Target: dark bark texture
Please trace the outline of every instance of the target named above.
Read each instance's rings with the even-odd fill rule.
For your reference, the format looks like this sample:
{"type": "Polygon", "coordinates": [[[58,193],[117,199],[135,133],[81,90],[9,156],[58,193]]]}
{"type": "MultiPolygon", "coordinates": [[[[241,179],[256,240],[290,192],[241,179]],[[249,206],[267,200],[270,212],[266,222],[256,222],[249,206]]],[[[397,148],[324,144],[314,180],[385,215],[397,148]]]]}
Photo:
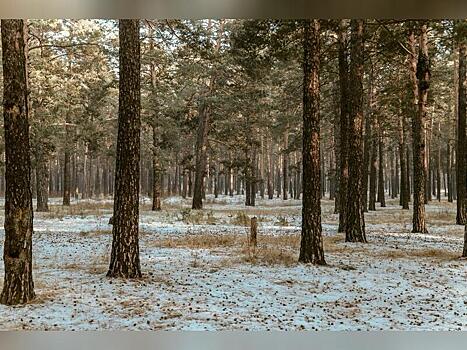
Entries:
{"type": "Polygon", "coordinates": [[[459,45],[459,66],[458,89],[458,107],[457,130],[456,168],[457,190],[457,207],[456,224],[467,224],[467,152],[466,121],[466,100],[467,78],[467,58],[466,56],[467,44],[464,42],[459,45]]]}
{"type": "Polygon", "coordinates": [[[338,195],[340,196],[339,203],[339,223],[338,232],[344,232],[346,225],[345,221],[346,217],[347,203],[347,189],[349,173],[348,172],[348,137],[349,105],[349,84],[348,79],[349,71],[347,56],[347,28],[345,20],[341,20],[338,34],[339,38],[339,73],[340,95],[340,132],[339,143],[340,155],[339,160],[340,174],[339,191],[338,195]]]}
{"type": "Polygon", "coordinates": [[[350,106],[348,138],[348,144],[349,148],[348,157],[349,175],[347,195],[346,232],[345,240],[348,242],[366,242],[363,205],[363,126],[364,122],[363,111],[363,77],[364,55],[363,34],[364,36],[364,20],[353,20],[351,22],[351,51],[349,88],[350,106]]]}
{"type": "Polygon", "coordinates": [[[49,190],[48,188],[49,176],[49,172],[47,164],[47,160],[46,160],[44,155],[41,151],[36,157],[36,182],[37,210],[35,211],[42,212],[49,212],[48,203],[48,194],[49,190]]]}
{"type": "Polygon", "coordinates": [[[5,158],[6,168],[5,179],[6,183],[5,200],[5,218],[4,225],[5,233],[4,252],[3,256],[5,269],[3,289],[0,298],[0,303],[8,305],[24,304],[35,298],[32,270],[32,250],[33,216],[31,184],[31,169],[29,135],[28,110],[27,59],[27,24],[22,20],[2,20],[1,25],[4,93],[3,98],[4,129],[5,135],[5,158]]]}
{"type": "Polygon", "coordinates": [[[427,102],[430,77],[428,52],[427,43],[427,28],[426,24],[422,24],[420,30],[420,43],[417,66],[416,67],[416,76],[418,83],[418,110],[414,115],[412,123],[413,143],[414,184],[413,193],[414,191],[413,226],[412,232],[417,233],[426,233],[427,231],[425,220],[425,179],[426,171],[425,154],[426,150],[425,143],[424,128],[427,112],[427,102]]]}
{"type": "Polygon", "coordinates": [[[203,187],[204,178],[206,170],[207,148],[207,141],[209,125],[209,108],[206,102],[202,99],[198,110],[199,120],[198,130],[195,155],[195,177],[193,197],[192,205],[192,209],[202,209],[203,187]]]}
{"type": "Polygon", "coordinates": [[[319,94],[320,38],[320,25],[319,20],[305,20],[305,24],[303,47],[304,45],[304,57],[303,66],[304,72],[303,95],[303,147],[302,151],[303,161],[303,171],[302,226],[299,262],[321,265],[326,264],[324,256],[321,221],[320,190],[320,139],[319,94]]]}
{"type": "Polygon", "coordinates": [[[119,20],[119,37],[120,49],[119,60],[120,70],[119,93],[119,108],[117,146],[113,224],[112,234],[113,238],[110,266],[107,276],[112,277],[134,278],[141,277],[139,253],[138,230],[139,203],[140,143],[140,128],[141,124],[140,117],[140,53],[139,20],[119,20]]]}

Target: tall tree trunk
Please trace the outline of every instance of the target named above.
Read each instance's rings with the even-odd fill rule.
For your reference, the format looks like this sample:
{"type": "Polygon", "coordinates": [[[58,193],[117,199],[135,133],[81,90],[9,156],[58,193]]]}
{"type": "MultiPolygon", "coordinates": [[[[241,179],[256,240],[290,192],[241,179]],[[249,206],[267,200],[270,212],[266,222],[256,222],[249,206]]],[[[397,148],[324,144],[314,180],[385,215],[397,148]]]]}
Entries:
{"type": "MultiPolygon", "coordinates": [[[[369,211],[368,210],[368,200],[369,178],[370,155],[371,143],[372,145],[371,134],[371,120],[368,114],[365,118],[365,127],[364,146],[364,150],[363,173],[363,207],[365,212],[369,211]]],[[[374,79],[371,76],[370,79],[374,79]]],[[[372,99],[370,97],[370,102],[372,99]]],[[[371,111],[371,106],[370,110],[371,111]]]]}
{"type": "Polygon", "coordinates": [[[430,74],[427,41],[427,28],[426,24],[422,24],[420,30],[420,39],[418,59],[416,67],[416,79],[418,82],[418,110],[414,115],[412,124],[413,144],[414,180],[414,197],[413,220],[413,228],[412,232],[417,233],[426,233],[427,231],[425,220],[425,176],[426,172],[424,127],[427,113],[427,102],[430,74]]]}
{"type": "Polygon", "coordinates": [[[48,203],[48,196],[49,188],[48,190],[49,175],[49,171],[47,165],[48,163],[46,159],[44,154],[40,151],[36,153],[36,180],[37,186],[36,185],[37,202],[37,212],[49,212],[48,203]]]}
{"type": "Polygon", "coordinates": [[[252,144],[251,151],[251,168],[250,195],[250,206],[255,206],[256,202],[257,182],[257,153],[256,146],[252,144]]]}
{"type": "Polygon", "coordinates": [[[384,175],[384,151],[383,136],[379,134],[378,141],[379,165],[378,168],[378,203],[379,201],[381,207],[386,207],[385,200],[385,196],[384,175]]]}
{"type": "Polygon", "coordinates": [[[339,205],[339,221],[338,232],[345,232],[346,228],[347,206],[349,170],[348,163],[348,157],[349,143],[348,139],[349,119],[349,71],[347,53],[347,26],[345,20],[340,21],[338,36],[339,36],[339,73],[340,95],[340,135],[339,140],[340,156],[340,160],[339,205]]]}
{"type": "Polygon", "coordinates": [[[204,178],[206,170],[207,148],[207,140],[209,124],[209,108],[204,100],[201,100],[199,108],[199,119],[195,157],[195,178],[193,198],[192,205],[192,209],[202,209],[203,187],[204,178]]]}
{"type": "Polygon", "coordinates": [[[466,101],[467,79],[467,59],[466,55],[467,48],[466,39],[463,38],[459,45],[459,61],[458,94],[458,105],[457,128],[456,166],[457,192],[457,205],[456,224],[467,224],[467,152],[466,117],[466,101]]]}
{"type": "Polygon", "coordinates": [[[377,155],[378,151],[377,116],[372,114],[372,127],[371,149],[370,168],[369,191],[369,211],[376,211],[376,196],[377,190],[376,192],[377,176],[377,155]]]}
{"type": "MultiPolygon", "coordinates": [[[[69,206],[70,204],[70,189],[71,185],[70,176],[70,152],[67,145],[65,150],[64,157],[63,178],[63,205],[65,206],[69,206]]],[[[68,126],[65,126],[66,130],[68,130],[68,126]]],[[[66,131],[67,136],[68,138],[68,131],[66,131]]]]}
{"type": "Polygon", "coordinates": [[[268,199],[273,199],[274,193],[274,188],[273,183],[274,185],[273,178],[274,169],[273,150],[273,145],[272,140],[271,140],[269,148],[268,156],[268,160],[267,181],[267,185],[268,199]]]}
{"type": "Polygon", "coordinates": [[[110,264],[107,276],[112,277],[135,278],[141,277],[139,253],[139,231],[138,227],[139,219],[140,132],[141,124],[140,116],[141,102],[140,77],[140,55],[139,20],[121,19],[119,23],[119,42],[120,46],[119,55],[120,78],[119,83],[119,106],[116,164],[115,187],[112,236],[113,234],[112,248],[110,264]]]}
{"type": "Polygon", "coordinates": [[[5,218],[4,222],[5,238],[3,250],[4,270],[4,280],[3,289],[0,295],[0,303],[8,305],[24,304],[31,300],[35,297],[32,270],[32,250],[33,216],[31,185],[31,170],[28,117],[29,110],[28,101],[27,46],[27,24],[22,20],[1,20],[2,57],[4,90],[3,95],[3,108],[4,122],[6,182],[5,201],[5,218]]]}
{"type": "Polygon", "coordinates": [[[437,137],[438,135],[436,157],[436,193],[438,202],[441,202],[441,181],[442,183],[441,174],[441,124],[438,120],[438,130],[437,137]]]}
{"type": "Polygon", "coordinates": [[[288,183],[289,179],[288,168],[289,164],[288,143],[288,139],[289,127],[287,123],[284,133],[284,142],[283,157],[283,161],[282,165],[283,165],[283,200],[287,200],[288,198],[288,183]]]}
{"type": "Polygon", "coordinates": [[[152,182],[152,211],[161,211],[161,196],[162,178],[161,165],[159,161],[158,147],[157,145],[158,141],[157,136],[158,135],[155,127],[153,125],[153,138],[152,161],[152,167],[153,171],[152,182]]]}
{"type": "Polygon", "coordinates": [[[452,165],[451,148],[450,143],[448,140],[447,147],[447,165],[446,169],[447,177],[448,200],[448,202],[453,202],[453,196],[452,179],[451,168],[452,170],[452,165]]]}
{"type": "Polygon", "coordinates": [[[303,90],[303,147],[302,151],[303,165],[303,192],[301,245],[300,249],[299,262],[320,265],[326,265],[324,256],[321,221],[320,190],[318,185],[320,180],[320,136],[319,93],[320,37],[320,27],[319,20],[305,20],[304,42],[304,56],[303,67],[304,71],[303,90]]]}
{"type": "Polygon", "coordinates": [[[399,120],[399,148],[400,170],[400,204],[402,207],[402,209],[409,209],[409,197],[407,179],[407,166],[406,162],[408,161],[406,158],[406,140],[404,126],[404,121],[405,117],[401,112],[401,116],[399,120]]]}
{"type": "Polygon", "coordinates": [[[363,76],[364,54],[363,35],[364,37],[364,20],[357,20],[351,19],[351,51],[349,89],[350,105],[349,124],[349,150],[348,155],[349,175],[347,195],[346,235],[345,240],[348,242],[366,242],[363,205],[363,124],[364,120],[363,113],[363,76]]]}

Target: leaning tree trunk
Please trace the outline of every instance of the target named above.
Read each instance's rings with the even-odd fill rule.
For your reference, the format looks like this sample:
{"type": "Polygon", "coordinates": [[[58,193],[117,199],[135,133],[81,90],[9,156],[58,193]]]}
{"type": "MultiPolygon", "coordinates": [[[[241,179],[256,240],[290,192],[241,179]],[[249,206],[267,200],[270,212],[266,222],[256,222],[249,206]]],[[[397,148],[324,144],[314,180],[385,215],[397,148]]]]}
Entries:
{"type": "Polygon", "coordinates": [[[320,37],[320,25],[319,20],[306,20],[305,25],[303,45],[304,45],[304,56],[303,67],[304,71],[303,90],[303,147],[302,151],[303,167],[302,229],[299,262],[320,265],[325,265],[322,235],[320,197],[321,199],[320,186],[320,136],[319,93],[320,37]]]}
{"type": "Polygon", "coordinates": [[[141,102],[140,97],[140,55],[139,20],[119,20],[119,40],[120,46],[119,63],[120,69],[119,92],[119,108],[116,165],[113,223],[113,239],[110,265],[107,276],[112,277],[134,278],[141,277],[139,253],[138,230],[139,213],[140,131],[141,122],[140,117],[141,102]]]}
{"type": "Polygon", "coordinates": [[[363,41],[364,27],[364,20],[353,20],[351,22],[351,55],[350,68],[349,91],[350,102],[349,127],[349,144],[348,160],[349,170],[349,175],[347,195],[346,235],[345,240],[348,242],[366,242],[363,205],[363,125],[364,121],[363,112],[363,75],[364,57],[363,53],[364,49],[363,41]]]}
{"type": "Polygon", "coordinates": [[[420,32],[420,43],[418,59],[416,70],[416,78],[418,82],[418,109],[414,116],[412,124],[413,132],[413,153],[414,175],[414,191],[413,226],[412,233],[426,233],[427,231],[425,220],[425,176],[426,172],[425,153],[425,145],[424,128],[427,112],[427,101],[430,77],[427,41],[427,28],[426,24],[422,24],[420,32]]]}
{"type": "Polygon", "coordinates": [[[339,167],[340,173],[339,190],[338,195],[340,196],[339,201],[339,223],[338,232],[345,232],[346,222],[347,198],[348,194],[347,191],[349,174],[348,171],[348,148],[349,108],[349,83],[348,79],[349,71],[347,56],[347,42],[346,35],[347,27],[345,20],[341,20],[338,33],[339,39],[339,73],[340,95],[340,126],[339,145],[340,153],[339,158],[340,162],[339,167]]]}
{"type": "Polygon", "coordinates": [[[4,223],[5,237],[3,257],[5,269],[3,289],[0,298],[0,303],[8,305],[23,304],[31,300],[35,297],[32,273],[32,250],[33,216],[31,184],[31,170],[29,136],[28,111],[27,60],[27,24],[22,20],[1,20],[1,27],[4,89],[3,94],[3,111],[4,117],[6,181],[5,200],[5,218],[4,223]]]}
{"type": "Polygon", "coordinates": [[[457,207],[456,224],[467,224],[467,168],[467,152],[466,121],[466,106],[467,70],[467,59],[466,55],[467,45],[464,38],[459,47],[459,61],[458,94],[458,107],[457,130],[456,166],[457,192],[457,207]]]}

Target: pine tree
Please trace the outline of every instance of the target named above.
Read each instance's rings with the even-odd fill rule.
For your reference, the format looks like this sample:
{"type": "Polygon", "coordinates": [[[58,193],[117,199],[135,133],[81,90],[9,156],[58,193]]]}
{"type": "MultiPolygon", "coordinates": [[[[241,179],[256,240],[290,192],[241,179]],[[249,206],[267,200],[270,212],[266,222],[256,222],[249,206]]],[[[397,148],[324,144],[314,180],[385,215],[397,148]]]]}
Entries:
{"type": "Polygon", "coordinates": [[[22,304],[26,303],[35,297],[32,273],[32,249],[33,217],[31,183],[31,169],[29,139],[29,127],[28,116],[29,112],[28,97],[27,50],[27,24],[22,20],[1,20],[1,27],[4,87],[3,104],[5,139],[6,171],[5,216],[5,233],[4,256],[5,272],[3,289],[0,298],[0,303],[9,305],[22,304]]]}
{"type": "Polygon", "coordinates": [[[427,233],[425,218],[425,176],[426,172],[425,155],[425,140],[424,129],[427,112],[427,103],[430,75],[427,39],[427,25],[423,23],[420,27],[419,49],[418,60],[416,68],[416,76],[418,83],[418,109],[413,118],[412,124],[413,144],[414,180],[414,197],[413,220],[413,233],[427,233]]]}
{"type": "Polygon", "coordinates": [[[119,41],[120,45],[119,64],[120,70],[119,93],[119,108],[116,165],[115,188],[112,236],[113,234],[112,248],[110,264],[107,276],[112,277],[134,278],[141,277],[139,253],[138,231],[139,215],[139,186],[140,164],[140,129],[141,125],[140,114],[141,103],[140,88],[140,55],[139,20],[127,20],[119,20],[119,41]]]}
{"type": "Polygon", "coordinates": [[[350,101],[349,126],[349,151],[348,155],[349,173],[349,177],[347,195],[346,231],[346,236],[345,240],[348,242],[366,242],[363,205],[363,126],[364,122],[363,109],[363,75],[364,53],[363,37],[364,33],[364,20],[355,20],[351,20],[350,59],[349,93],[350,101]]]}
{"type": "Polygon", "coordinates": [[[303,166],[303,187],[302,224],[301,243],[299,261],[305,263],[310,263],[318,265],[324,265],[325,261],[323,247],[321,217],[320,168],[320,131],[319,98],[320,38],[320,24],[319,20],[306,20],[304,23],[304,32],[303,47],[304,51],[303,68],[304,72],[303,83],[303,146],[302,150],[303,166]]]}

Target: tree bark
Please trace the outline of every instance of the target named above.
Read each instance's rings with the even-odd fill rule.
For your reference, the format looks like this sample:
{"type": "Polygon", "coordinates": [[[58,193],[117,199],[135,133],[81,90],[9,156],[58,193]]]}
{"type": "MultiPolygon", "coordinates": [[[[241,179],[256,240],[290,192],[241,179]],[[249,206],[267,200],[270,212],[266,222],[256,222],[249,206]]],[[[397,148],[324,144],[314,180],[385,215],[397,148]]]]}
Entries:
{"type": "Polygon", "coordinates": [[[420,30],[418,61],[416,67],[416,79],[418,82],[418,110],[414,115],[412,124],[413,144],[414,183],[414,197],[413,220],[413,233],[427,233],[425,218],[425,176],[426,172],[425,153],[425,145],[424,128],[427,112],[427,101],[430,77],[427,41],[427,28],[426,24],[422,24],[420,30]]]}
{"type": "Polygon", "coordinates": [[[152,182],[152,211],[161,211],[161,182],[162,178],[161,173],[161,166],[159,160],[157,141],[157,132],[153,125],[153,138],[152,161],[152,167],[153,171],[152,182]]]}
{"type": "Polygon", "coordinates": [[[113,217],[114,221],[112,232],[113,238],[110,264],[107,276],[112,277],[135,278],[141,277],[139,250],[138,224],[139,220],[139,191],[140,133],[141,123],[140,116],[141,102],[140,79],[140,53],[139,20],[124,19],[119,21],[119,41],[120,45],[119,62],[120,71],[119,90],[119,104],[118,127],[116,165],[114,207],[113,217]]]}
{"type": "Polygon", "coordinates": [[[383,139],[382,135],[379,135],[378,140],[379,165],[378,168],[378,203],[379,201],[381,207],[386,207],[385,200],[384,174],[384,148],[383,139]]]}
{"type": "Polygon", "coordinates": [[[346,235],[345,240],[348,242],[366,242],[363,205],[363,124],[364,120],[363,113],[363,77],[364,55],[363,34],[364,36],[364,20],[359,20],[351,19],[351,51],[349,89],[350,105],[348,137],[349,141],[348,163],[349,169],[349,175],[347,195],[346,235]]]}
{"type": "Polygon", "coordinates": [[[457,190],[457,203],[456,224],[467,224],[467,152],[466,117],[466,100],[467,78],[467,59],[466,54],[467,48],[466,39],[462,37],[462,41],[459,45],[459,66],[458,89],[458,105],[457,128],[456,168],[457,190]]]}
{"type": "Polygon", "coordinates": [[[464,228],[464,244],[462,257],[467,258],[467,223],[464,228]]]}
{"type": "Polygon", "coordinates": [[[410,196],[408,192],[407,175],[407,166],[406,162],[408,161],[406,158],[406,140],[404,126],[404,117],[401,112],[401,116],[399,120],[399,148],[400,170],[400,204],[402,207],[402,209],[409,209],[409,198],[410,196]]]}
{"type": "Polygon", "coordinates": [[[32,270],[32,250],[33,216],[31,185],[31,170],[28,117],[29,112],[28,99],[27,48],[27,24],[22,20],[1,20],[2,54],[4,87],[3,96],[3,113],[4,117],[6,182],[5,203],[5,219],[4,223],[5,237],[3,256],[5,269],[3,289],[0,298],[0,303],[8,305],[24,304],[35,298],[32,270]]]}
{"type": "Polygon", "coordinates": [[[36,154],[36,181],[37,185],[36,187],[37,207],[36,212],[49,212],[48,203],[48,196],[49,188],[48,190],[49,175],[49,171],[47,165],[48,163],[43,153],[39,151],[36,154]]]}
{"type": "Polygon", "coordinates": [[[195,177],[193,198],[192,205],[192,209],[202,209],[203,203],[202,204],[203,192],[203,183],[206,170],[207,148],[207,140],[209,124],[209,108],[204,100],[201,100],[198,111],[199,119],[195,157],[195,177]]]}
{"type": "Polygon", "coordinates": [[[349,69],[347,55],[347,26],[345,20],[340,21],[338,36],[339,38],[339,54],[338,58],[339,62],[340,105],[340,135],[339,139],[340,157],[339,156],[340,161],[339,204],[339,221],[338,232],[345,232],[346,228],[346,216],[347,204],[349,171],[348,164],[348,150],[349,108],[349,69]]]}
{"type": "Polygon", "coordinates": [[[284,133],[284,139],[283,160],[283,193],[282,191],[283,200],[287,200],[288,198],[288,183],[289,179],[288,168],[289,164],[288,145],[288,139],[289,127],[287,123],[284,133]]]}
{"type": "Polygon", "coordinates": [[[303,68],[304,72],[303,89],[303,150],[302,148],[303,168],[302,229],[299,262],[306,263],[311,263],[317,265],[325,265],[322,235],[320,198],[321,198],[319,185],[320,177],[320,131],[319,100],[320,34],[320,25],[319,20],[305,20],[304,41],[304,55],[303,68]]]}

